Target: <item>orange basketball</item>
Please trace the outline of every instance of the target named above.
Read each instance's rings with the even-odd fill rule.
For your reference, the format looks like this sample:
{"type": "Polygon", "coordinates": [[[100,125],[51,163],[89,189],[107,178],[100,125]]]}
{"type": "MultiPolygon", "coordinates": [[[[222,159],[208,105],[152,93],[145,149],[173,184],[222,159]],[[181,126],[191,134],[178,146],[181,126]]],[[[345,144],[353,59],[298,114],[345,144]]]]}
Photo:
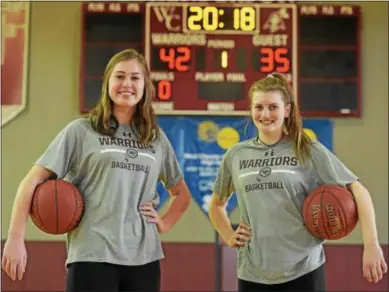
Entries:
{"type": "Polygon", "coordinates": [[[306,228],[315,236],[322,239],[334,240],[343,238],[352,232],[358,221],[357,207],[352,193],[346,188],[336,185],[323,185],[313,190],[306,199],[303,206],[303,217],[306,228]]]}
{"type": "Polygon", "coordinates": [[[77,188],[72,184],[63,180],[49,180],[37,186],[33,195],[30,213],[30,216],[35,225],[44,232],[50,234],[64,234],[74,229],[79,223],[82,218],[84,210],[84,202],[81,194],[77,188]]]}

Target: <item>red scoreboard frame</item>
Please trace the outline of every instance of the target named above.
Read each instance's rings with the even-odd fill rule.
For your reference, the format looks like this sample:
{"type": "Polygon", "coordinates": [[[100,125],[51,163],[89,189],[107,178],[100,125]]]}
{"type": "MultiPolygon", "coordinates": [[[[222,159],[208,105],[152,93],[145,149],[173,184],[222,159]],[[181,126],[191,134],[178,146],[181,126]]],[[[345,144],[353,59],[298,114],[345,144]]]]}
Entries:
{"type": "Polygon", "coordinates": [[[359,6],[343,5],[320,5],[268,2],[259,3],[215,2],[85,2],[83,8],[81,87],[81,112],[88,112],[97,101],[105,63],[113,54],[121,49],[133,47],[143,53],[150,67],[151,77],[156,89],[156,100],[152,103],[158,115],[247,115],[249,106],[248,92],[251,84],[273,72],[280,72],[286,75],[298,97],[303,116],[310,117],[359,117],[361,113],[359,23],[359,6]],[[350,41],[347,29],[342,32],[343,23],[335,20],[353,18],[357,20],[348,27],[356,32],[350,41]],[[123,31],[116,33],[115,23],[119,17],[129,22],[123,31]],[[328,27],[321,36],[311,36],[323,27],[328,27]],[[327,39],[329,30],[333,36],[339,31],[337,38],[327,39]],[[101,17],[88,23],[90,15],[101,17]],[[332,63],[332,54],[336,54],[337,63],[332,63]],[[116,34],[123,35],[123,39],[114,38],[116,34]],[[338,29],[327,26],[333,23],[338,29]],[[110,24],[112,28],[110,32],[106,29],[110,24]],[[350,62],[354,67],[350,70],[350,62]]]}

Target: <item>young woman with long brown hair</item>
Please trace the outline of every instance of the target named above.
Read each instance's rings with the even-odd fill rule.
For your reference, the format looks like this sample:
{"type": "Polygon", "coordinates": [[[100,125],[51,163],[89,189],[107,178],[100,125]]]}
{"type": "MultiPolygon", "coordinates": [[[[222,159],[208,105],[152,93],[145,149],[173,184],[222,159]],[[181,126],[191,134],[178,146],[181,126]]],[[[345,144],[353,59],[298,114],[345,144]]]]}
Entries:
{"type": "Polygon", "coordinates": [[[172,147],[166,136],[158,127],[151,102],[154,97],[154,90],[145,58],[133,49],[118,52],[109,62],[105,70],[100,100],[87,118],[79,118],[70,123],[61,131],[25,177],[18,188],[11,219],[8,237],[4,247],[2,266],[5,272],[13,279],[22,279],[27,260],[27,256],[24,239],[31,203],[32,196],[37,185],[52,177],[63,178],[74,184],[81,192],[85,201],[85,212],[79,226],[74,230],[67,234],[67,292],[86,291],[160,291],[160,260],[163,256],[159,233],[168,232],[186,210],[190,201],[190,195],[172,147]],[[156,189],[158,179],[162,181],[172,196],[172,202],[164,215],[161,219],[154,208],[160,202],[156,189]]]}

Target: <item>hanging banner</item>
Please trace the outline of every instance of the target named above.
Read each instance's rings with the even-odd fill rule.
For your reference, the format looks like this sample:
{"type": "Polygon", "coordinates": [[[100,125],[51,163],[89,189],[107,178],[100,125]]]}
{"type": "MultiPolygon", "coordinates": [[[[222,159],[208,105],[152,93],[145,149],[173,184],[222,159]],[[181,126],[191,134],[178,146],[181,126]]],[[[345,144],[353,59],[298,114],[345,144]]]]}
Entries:
{"type": "Polygon", "coordinates": [[[333,151],[333,125],[332,121],[325,119],[316,120],[314,119],[305,119],[307,120],[303,120],[303,127],[306,134],[310,137],[321,142],[325,147],[331,151],[333,151]]]}
{"type": "Polygon", "coordinates": [[[3,126],[12,120],[22,112],[26,108],[27,98],[27,74],[29,53],[30,3],[26,1],[8,1],[1,3],[2,23],[1,33],[2,37],[1,82],[1,125],[3,126]]]}
{"type": "MultiPolygon", "coordinates": [[[[169,139],[174,149],[192,196],[195,201],[208,217],[208,207],[211,199],[213,186],[223,157],[227,149],[240,142],[256,136],[256,130],[249,118],[235,117],[167,117],[158,117],[160,126],[164,131],[169,139]]],[[[307,120],[303,122],[304,129],[309,136],[320,141],[328,148],[332,151],[332,123],[328,120],[307,120]]],[[[160,183],[157,189],[160,196],[160,203],[159,208],[165,203],[169,195],[160,183]]],[[[229,201],[227,207],[227,214],[230,215],[237,205],[236,195],[234,194],[229,201]]]]}

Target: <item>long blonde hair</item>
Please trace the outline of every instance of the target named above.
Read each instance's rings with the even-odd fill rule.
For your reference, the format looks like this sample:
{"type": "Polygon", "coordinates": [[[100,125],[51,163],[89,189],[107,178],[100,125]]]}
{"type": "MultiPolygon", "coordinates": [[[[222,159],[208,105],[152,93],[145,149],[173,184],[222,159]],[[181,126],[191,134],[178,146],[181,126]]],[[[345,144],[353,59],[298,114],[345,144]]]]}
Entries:
{"type": "Polygon", "coordinates": [[[307,134],[303,130],[301,114],[297,102],[297,100],[287,79],[284,75],[277,73],[271,73],[267,77],[257,81],[252,84],[249,90],[250,108],[252,104],[253,93],[257,91],[262,91],[266,92],[275,90],[279,90],[282,93],[285,106],[290,105],[290,113],[284,122],[284,131],[292,138],[296,157],[299,160],[300,164],[304,164],[311,156],[312,141],[307,134]]]}
{"type": "Polygon", "coordinates": [[[89,118],[93,129],[101,134],[112,136],[116,133],[116,129],[111,127],[111,122],[113,118],[113,103],[109,95],[109,80],[115,66],[121,62],[136,59],[143,71],[145,82],[145,87],[142,99],[139,102],[136,106],[136,109],[131,124],[134,125],[140,134],[140,142],[144,144],[150,144],[151,142],[159,137],[159,127],[158,127],[154,111],[152,106],[152,102],[155,98],[155,90],[150,75],[149,69],[147,64],[145,58],[134,49],[126,49],[114,55],[107,64],[104,74],[101,94],[99,101],[89,114],[89,118]]]}

